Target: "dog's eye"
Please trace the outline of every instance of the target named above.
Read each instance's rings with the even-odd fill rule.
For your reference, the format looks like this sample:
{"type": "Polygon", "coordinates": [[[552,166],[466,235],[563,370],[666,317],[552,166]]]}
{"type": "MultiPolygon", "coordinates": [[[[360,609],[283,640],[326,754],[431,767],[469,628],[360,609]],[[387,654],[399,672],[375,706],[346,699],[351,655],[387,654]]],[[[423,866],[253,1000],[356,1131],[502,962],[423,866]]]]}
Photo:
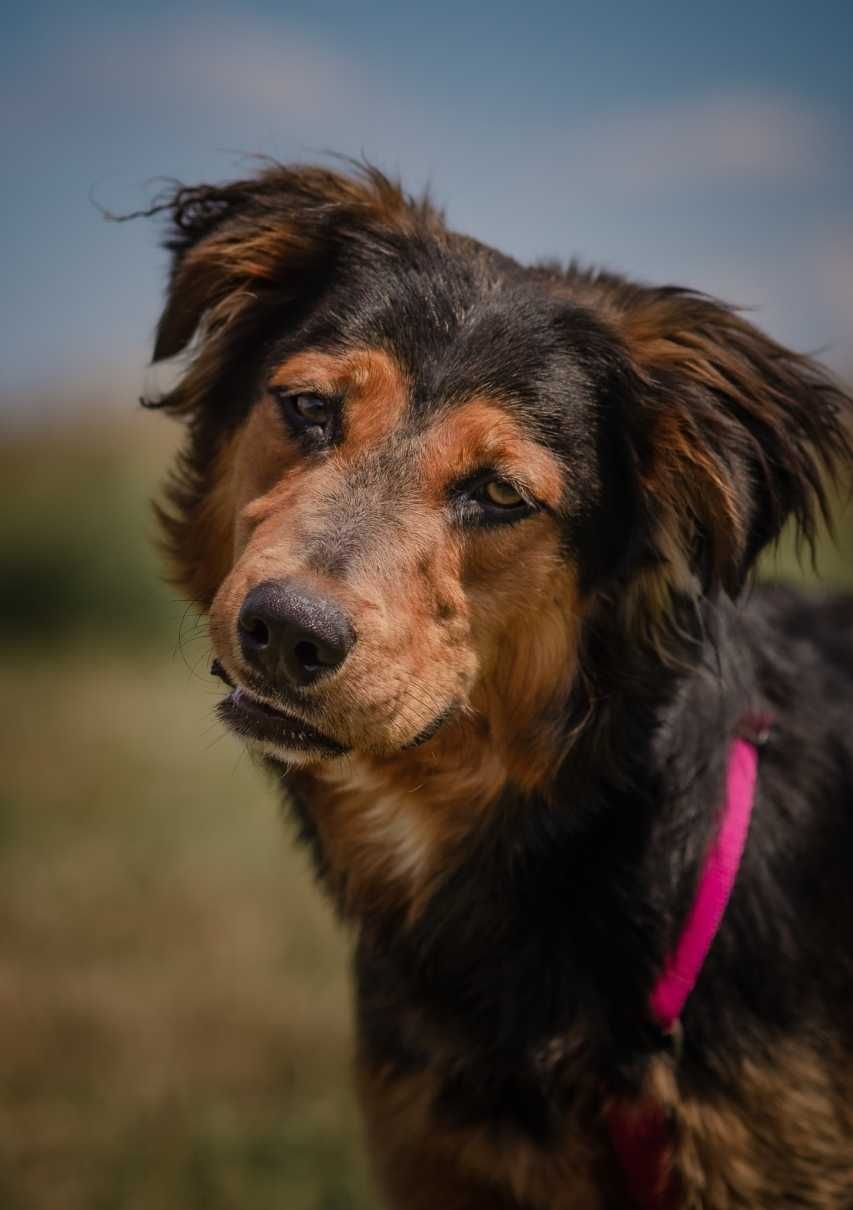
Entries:
{"type": "Polygon", "coordinates": [[[461,518],[464,523],[478,526],[489,525],[518,520],[536,511],[538,506],[523,495],[512,483],[495,474],[483,474],[467,484],[460,485],[458,503],[461,518]]]}
{"type": "Polygon", "coordinates": [[[480,489],[480,493],[484,501],[493,506],[503,509],[512,509],[524,506],[526,502],[516,489],[509,483],[500,479],[492,479],[483,484],[480,489]]]}
{"type": "Polygon", "coordinates": [[[319,394],[311,392],[290,391],[282,388],[274,388],[273,392],[283,416],[290,428],[298,434],[308,439],[312,444],[327,443],[331,438],[338,411],[335,401],[319,394]]]}
{"type": "Polygon", "coordinates": [[[331,412],[330,401],[318,395],[306,393],[290,396],[291,406],[301,419],[311,425],[325,425],[330,418],[331,412]]]}

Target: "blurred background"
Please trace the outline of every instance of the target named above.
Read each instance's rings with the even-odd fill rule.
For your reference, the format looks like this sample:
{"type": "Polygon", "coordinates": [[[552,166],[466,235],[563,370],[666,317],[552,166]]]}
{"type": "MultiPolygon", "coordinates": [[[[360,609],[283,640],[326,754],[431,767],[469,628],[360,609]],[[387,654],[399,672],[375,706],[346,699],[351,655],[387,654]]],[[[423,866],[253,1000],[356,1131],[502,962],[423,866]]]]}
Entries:
{"type": "MultiPolygon", "coordinates": [[[[0,590],[2,703],[0,805],[0,1206],[5,1210],[339,1210],[372,1206],[348,1081],[347,947],[281,825],[273,793],[213,718],[204,631],[164,581],[151,542],[150,502],[179,435],[171,422],[137,408],[165,273],[156,223],[107,224],[98,211],[144,207],[162,177],[216,180],[247,172],[254,151],[289,160],[322,159],[329,150],[367,157],[417,190],[428,184],[454,225],[523,259],[578,256],[654,281],[688,283],[742,305],[780,341],[820,355],[840,376],[853,379],[853,6],[839,2],[597,3],[313,3],[31,4],[6,13],[0,59],[4,288],[0,401],[0,590]]],[[[820,544],[822,583],[853,582],[853,519],[839,508],[839,542],[820,544]]],[[[800,576],[788,542],[767,570],[800,576]]]]}

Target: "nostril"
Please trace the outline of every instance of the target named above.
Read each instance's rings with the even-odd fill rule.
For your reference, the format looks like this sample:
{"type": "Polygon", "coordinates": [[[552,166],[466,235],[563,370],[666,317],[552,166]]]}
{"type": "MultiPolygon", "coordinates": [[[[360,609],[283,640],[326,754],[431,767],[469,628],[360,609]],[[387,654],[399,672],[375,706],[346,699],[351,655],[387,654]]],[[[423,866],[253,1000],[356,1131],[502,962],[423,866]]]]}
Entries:
{"type": "Polygon", "coordinates": [[[301,667],[307,672],[318,672],[324,665],[320,652],[315,643],[305,640],[299,642],[295,645],[294,653],[301,667]]]}
{"type": "Polygon", "coordinates": [[[240,617],[239,624],[242,633],[250,639],[257,648],[267,647],[270,642],[270,633],[269,628],[265,622],[257,616],[250,615],[246,617],[240,617]]]}

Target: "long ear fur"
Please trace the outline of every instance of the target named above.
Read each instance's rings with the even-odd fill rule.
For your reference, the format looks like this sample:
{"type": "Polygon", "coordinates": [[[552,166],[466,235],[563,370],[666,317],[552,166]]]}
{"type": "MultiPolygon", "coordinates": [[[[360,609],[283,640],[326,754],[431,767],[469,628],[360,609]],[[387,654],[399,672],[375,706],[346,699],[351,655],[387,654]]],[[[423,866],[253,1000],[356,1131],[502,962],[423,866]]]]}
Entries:
{"type": "Polygon", "coordinates": [[[204,320],[211,333],[258,298],[258,292],[274,291],[279,305],[298,296],[301,276],[342,242],[411,231],[416,223],[440,222],[427,200],[415,202],[373,166],[356,165],[352,177],[315,167],[289,167],[273,164],[257,177],[219,186],[179,187],[146,212],[151,215],[166,211],[173,226],[166,243],[173,256],[167,301],[158,326],[153,361],[169,358],[184,350],[204,320]]]}
{"type": "Polygon", "coordinates": [[[618,307],[617,324],[628,350],[632,385],[627,418],[635,433],[640,481],[656,531],[654,538],[663,564],[678,590],[684,590],[690,577],[705,593],[721,589],[736,597],[762,549],[777,538],[788,517],[794,517],[801,539],[812,545],[819,518],[829,521],[827,482],[848,470],[853,452],[848,422],[853,403],[817,363],[777,345],[728,307],[704,296],[676,288],[648,289],[623,285],[610,296],[618,307]]]}

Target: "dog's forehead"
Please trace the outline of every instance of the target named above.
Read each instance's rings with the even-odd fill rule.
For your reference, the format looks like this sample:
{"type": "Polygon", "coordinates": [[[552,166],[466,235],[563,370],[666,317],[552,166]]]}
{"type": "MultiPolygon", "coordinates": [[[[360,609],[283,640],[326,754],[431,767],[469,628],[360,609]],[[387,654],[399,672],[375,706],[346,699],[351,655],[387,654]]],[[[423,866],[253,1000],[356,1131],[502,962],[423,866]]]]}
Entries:
{"type": "Polygon", "coordinates": [[[498,398],[536,431],[557,436],[589,409],[596,395],[601,359],[600,330],[588,311],[544,284],[541,278],[490,249],[462,239],[404,245],[398,255],[381,257],[364,256],[346,265],[300,331],[285,343],[279,354],[311,346],[335,350],[383,349],[398,367],[406,383],[411,417],[425,417],[458,401],[484,396],[498,398]]]}
{"type": "Polygon", "coordinates": [[[393,355],[382,348],[352,347],[334,350],[307,350],[290,356],[274,368],[270,381],[272,387],[293,392],[316,392],[341,399],[344,414],[335,462],[338,469],[349,467],[347,484],[353,487],[353,467],[358,479],[382,480],[386,486],[401,486],[413,476],[433,481],[439,493],[449,481],[483,467],[502,470],[555,506],[561,494],[563,479],[557,459],[509,401],[494,393],[456,391],[451,395],[436,395],[427,409],[422,406],[407,371],[393,355]]]}

